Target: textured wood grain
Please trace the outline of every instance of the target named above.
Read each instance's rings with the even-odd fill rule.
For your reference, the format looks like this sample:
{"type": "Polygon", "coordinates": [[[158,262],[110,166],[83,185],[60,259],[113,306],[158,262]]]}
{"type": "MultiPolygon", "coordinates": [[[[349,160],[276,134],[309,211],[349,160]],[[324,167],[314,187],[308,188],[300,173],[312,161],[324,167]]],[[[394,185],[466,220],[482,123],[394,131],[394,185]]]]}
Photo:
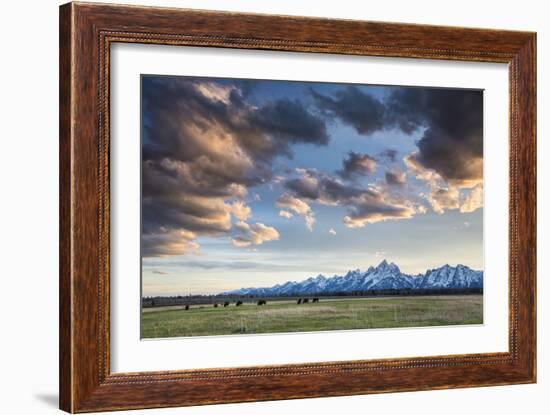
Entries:
{"type": "Polygon", "coordinates": [[[536,133],[535,84],[536,38],[534,33],[399,24],[212,12],[125,6],[73,3],[61,7],[60,16],[60,380],[60,407],[69,412],[76,412],[313,397],[535,382],[536,173],[535,169],[536,133]],[[510,352],[473,355],[305,364],[259,367],[119,374],[110,374],[109,337],[109,73],[110,45],[116,42],[161,44],[348,54],[510,63],[510,352]]]}
{"type": "Polygon", "coordinates": [[[71,304],[73,291],[71,287],[72,276],[71,271],[71,261],[72,247],[70,230],[71,220],[71,154],[72,128],[71,124],[73,117],[71,104],[72,100],[72,90],[71,85],[72,73],[71,69],[72,43],[72,20],[69,6],[60,9],[60,32],[59,75],[60,79],[59,92],[60,111],[59,116],[60,146],[60,168],[59,187],[60,191],[59,210],[59,230],[60,246],[59,269],[60,274],[59,293],[59,347],[60,351],[59,372],[62,378],[60,384],[60,407],[66,410],[71,410],[73,401],[72,394],[72,387],[74,380],[72,376],[72,308],[71,304]]]}

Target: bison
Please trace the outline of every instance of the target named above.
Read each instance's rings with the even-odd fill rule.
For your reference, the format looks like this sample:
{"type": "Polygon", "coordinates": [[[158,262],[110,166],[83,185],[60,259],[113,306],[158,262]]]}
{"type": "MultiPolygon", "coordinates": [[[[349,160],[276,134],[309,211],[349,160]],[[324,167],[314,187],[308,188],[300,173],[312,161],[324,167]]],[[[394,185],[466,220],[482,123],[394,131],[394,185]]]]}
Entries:
{"type": "Polygon", "coordinates": [[[217,305],[219,304],[215,303],[212,305],[216,308],[219,306],[217,305]]]}
{"type": "Polygon", "coordinates": [[[189,308],[189,305],[185,305],[185,310],[189,310],[190,306],[189,308]]]}
{"type": "Polygon", "coordinates": [[[313,298],[312,302],[314,303],[318,303],[319,302],[319,298],[313,298]]]}
{"type": "Polygon", "coordinates": [[[236,306],[240,306],[244,303],[241,301],[237,301],[236,304],[236,306]]]}
{"type": "Polygon", "coordinates": [[[300,297],[297,301],[297,303],[299,306],[302,302],[302,300],[300,297]]]}
{"type": "Polygon", "coordinates": [[[258,306],[265,305],[266,305],[266,300],[261,299],[259,300],[258,300],[257,304],[258,306]]]}
{"type": "Polygon", "coordinates": [[[303,304],[308,303],[309,303],[309,299],[308,298],[304,298],[302,301],[302,303],[305,303],[303,304]]]}
{"type": "Polygon", "coordinates": [[[223,305],[225,307],[229,306],[231,304],[228,302],[224,302],[223,305]]]}

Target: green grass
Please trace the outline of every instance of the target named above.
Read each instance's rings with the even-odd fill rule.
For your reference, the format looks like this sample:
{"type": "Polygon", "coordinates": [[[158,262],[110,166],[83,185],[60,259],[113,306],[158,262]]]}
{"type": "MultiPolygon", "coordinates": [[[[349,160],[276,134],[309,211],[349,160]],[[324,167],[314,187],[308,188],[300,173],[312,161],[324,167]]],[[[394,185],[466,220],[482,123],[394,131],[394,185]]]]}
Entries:
{"type": "Polygon", "coordinates": [[[149,338],[268,333],[385,328],[435,326],[467,324],[482,324],[482,295],[444,296],[323,299],[318,303],[297,305],[295,301],[270,301],[264,306],[246,303],[237,308],[233,303],[228,307],[215,308],[211,305],[193,306],[189,311],[180,306],[144,309],[142,313],[141,326],[142,338],[149,338]]]}

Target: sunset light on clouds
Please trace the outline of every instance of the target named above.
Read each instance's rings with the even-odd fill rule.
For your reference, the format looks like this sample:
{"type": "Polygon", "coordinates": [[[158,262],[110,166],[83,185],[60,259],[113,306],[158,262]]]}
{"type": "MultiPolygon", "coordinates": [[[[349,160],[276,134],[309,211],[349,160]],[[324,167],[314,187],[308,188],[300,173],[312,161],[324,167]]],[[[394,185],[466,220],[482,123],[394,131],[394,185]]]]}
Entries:
{"type": "Polygon", "coordinates": [[[330,275],[379,263],[380,252],[410,274],[445,264],[463,264],[483,270],[483,91],[470,90],[274,81],[156,76],[142,76],[142,246],[144,295],[209,294],[246,286],[269,285],[319,274],[330,275]]]}

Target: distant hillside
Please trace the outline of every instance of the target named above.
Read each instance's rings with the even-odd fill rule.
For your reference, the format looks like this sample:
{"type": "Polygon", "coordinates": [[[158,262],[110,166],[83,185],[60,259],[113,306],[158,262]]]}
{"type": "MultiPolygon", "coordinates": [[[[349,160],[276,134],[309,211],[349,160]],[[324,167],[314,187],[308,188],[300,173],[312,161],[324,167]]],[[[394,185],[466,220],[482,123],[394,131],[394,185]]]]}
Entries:
{"type": "Polygon", "coordinates": [[[322,294],[333,293],[346,293],[366,291],[397,290],[446,290],[479,289],[483,288],[483,271],[477,271],[460,264],[455,267],[445,265],[439,268],[428,270],[424,274],[410,275],[402,273],[397,265],[383,260],[377,267],[369,267],[366,271],[356,270],[350,271],[342,276],[327,277],[320,275],[299,282],[291,281],[270,287],[258,288],[243,288],[222,293],[221,295],[283,296],[322,294]]]}

